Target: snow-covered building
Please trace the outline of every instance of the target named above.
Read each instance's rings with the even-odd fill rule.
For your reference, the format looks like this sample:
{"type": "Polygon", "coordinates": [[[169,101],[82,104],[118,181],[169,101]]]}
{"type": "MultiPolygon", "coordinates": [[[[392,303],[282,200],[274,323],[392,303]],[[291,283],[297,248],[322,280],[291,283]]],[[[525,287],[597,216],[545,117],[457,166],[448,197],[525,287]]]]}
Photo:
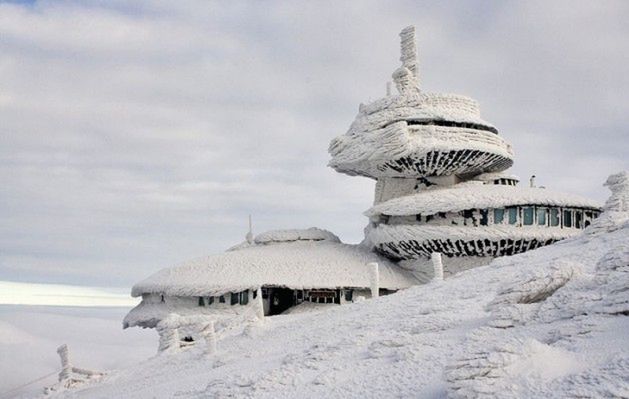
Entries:
{"type": "Polygon", "coordinates": [[[340,173],[376,180],[374,205],[364,213],[369,219],[364,241],[358,245],[343,244],[332,232],[318,229],[272,231],[253,237],[250,231],[246,241],[221,254],[194,260],[158,272],[133,287],[132,295],[143,299],[125,318],[124,326],[158,327],[160,322],[173,313],[184,316],[206,316],[221,319],[245,315],[275,315],[302,303],[341,304],[365,297],[394,292],[425,281],[432,277],[431,273],[448,275],[464,269],[485,264],[495,257],[516,254],[547,245],[579,233],[599,215],[600,205],[593,201],[535,186],[532,178],[528,187],[518,186],[519,178],[506,172],[514,162],[513,148],[500,135],[496,127],[481,118],[478,102],[464,96],[421,92],[418,61],[413,28],[409,27],[401,32],[402,66],[392,74],[398,92],[360,107],[358,115],[347,133],[332,140],[329,149],[332,158],[329,165],[340,173]]]}
{"type": "Polygon", "coordinates": [[[376,180],[374,206],[365,213],[371,220],[366,232],[366,242],[381,254],[411,269],[423,270],[434,251],[443,254],[446,273],[487,263],[494,257],[515,254],[549,244],[576,234],[598,216],[601,206],[594,201],[534,186],[532,177],[530,187],[520,188],[517,177],[504,172],[513,165],[514,154],[511,145],[500,136],[497,128],[481,118],[478,102],[460,95],[423,92],[420,88],[420,75],[413,26],[401,31],[401,66],[392,74],[398,93],[360,106],[358,115],[347,133],[332,140],[329,149],[332,158],[329,165],[341,174],[365,176],[376,180]]]}
{"type": "Polygon", "coordinates": [[[359,296],[370,297],[371,272],[367,264],[378,263],[379,286],[381,294],[387,294],[419,283],[418,279],[409,271],[402,269],[363,246],[343,244],[338,237],[326,230],[312,228],[303,230],[282,230],[263,233],[224,253],[193,260],[172,268],[164,269],[135,285],[132,290],[132,296],[142,297],[142,302],[128,314],[124,321],[124,326],[155,327],[158,322],[169,314],[197,315],[201,314],[230,316],[247,312],[256,313],[255,307],[262,303],[264,315],[280,314],[291,307],[306,302],[321,304],[340,304],[352,301],[359,296]]]}

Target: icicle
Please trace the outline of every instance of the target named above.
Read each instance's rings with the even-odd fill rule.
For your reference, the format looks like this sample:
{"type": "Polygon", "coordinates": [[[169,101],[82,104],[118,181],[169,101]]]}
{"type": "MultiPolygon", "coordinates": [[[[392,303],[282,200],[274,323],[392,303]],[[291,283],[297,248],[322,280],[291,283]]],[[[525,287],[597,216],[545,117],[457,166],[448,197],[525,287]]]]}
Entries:
{"type": "Polygon", "coordinates": [[[440,281],[443,280],[444,276],[443,270],[442,257],[441,253],[437,252],[433,252],[431,255],[431,258],[434,270],[434,280],[440,281]]]}
{"type": "Polygon", "coordinates": [[[379,270],[378,263],[369,263],[367,266],[369,267],[370,275],[370,282],[371,294],[372,298],[377,298],[379,295],[379,270]]]}

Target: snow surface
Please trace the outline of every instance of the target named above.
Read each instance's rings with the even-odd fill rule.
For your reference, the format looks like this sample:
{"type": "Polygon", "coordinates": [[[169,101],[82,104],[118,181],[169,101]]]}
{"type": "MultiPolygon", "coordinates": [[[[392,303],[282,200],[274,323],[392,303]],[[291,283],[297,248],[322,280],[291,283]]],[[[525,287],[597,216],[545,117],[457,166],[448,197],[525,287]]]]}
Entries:
{"type": "Polygon", "coordinates": [[[360,246],[344,244],[327,239],[319,241],[299,241],[280,243],[272,245],[256,245],[187,262],[179,266],[162,270],[135,285],[132,290],[132,296],[139,296],[146,293],[164,294],[170,296],[216,296],[231,292],[254,289],[263,285],[283,286],[295,289],[359,287],[370,287],[370,273],[367,263],[376,262],[380,265],[380,284],[382,288],[395,289],[406,288],[419,282],[409,272],[401,269],[391,262],[360,246]]]}
{"type": "Polygon", "coordinates": [[[616,223],[601,217],[580,235],[550,246],[511,257],[499,258],[489,265],[461,273],[443,281],[410,288],[391,295],[318,312],[269,317],[262,323],[249,324],[219,341],[216,354],[208,359],[199,348],[192,348],[177,355],[162,355],[110,374],[103,382],[57,396],[77,398],[112,397],[120,398],[289,397],[421,397],[523,397],[528,398],[593,397],[629,397],[629,223],[616,223]]]}
{"type": "Polygon", "coordinates": [[[558,206],[600,209],[602,204],[592,200],[572,194],[568,194],[540,188],[525,188],[503,185],[490,185],[475,181],[468,181],[449,187],[433,186],[414,194],[392,199],[374,206],[365,212],[366,216],[388,215],[393,216],[416,215],[416,214],[431,215],[440,212],[454,212],[467,209],[481,209],[502,208],[507,206],[524,205],[535,205],[558,206]]]}
{"type": "Polygon", "coordinates": [[[339,243],[342,241],[334,234],[327,230],[326,230],[313,227],[308,229],[297,229],[277,230],[267,231],[256,236],[254,240],[256,244],[267,244],[283,242],[300,241],[319,241],[326,240],[339,243]]]}
{"type": "Polygon", "coordinates": [[[56,382],[61,366],[56,350],[61,344],[69,344],[71,362],[76,366],[101,371],[105,371],[134,365],[155,353],[157,338],[154,331],[136,329],[123,331],[121,327],[121,319],[129,309],[121,307],[110,308],[102,307],[87,308],[83,303],[83,307],[0,305],[0,398],[31,397],[40,394],[45,386],[49,386],[56,382]],[[14,388],[51,373],[49,377],[9,394],[3,395],[14,388]]]}

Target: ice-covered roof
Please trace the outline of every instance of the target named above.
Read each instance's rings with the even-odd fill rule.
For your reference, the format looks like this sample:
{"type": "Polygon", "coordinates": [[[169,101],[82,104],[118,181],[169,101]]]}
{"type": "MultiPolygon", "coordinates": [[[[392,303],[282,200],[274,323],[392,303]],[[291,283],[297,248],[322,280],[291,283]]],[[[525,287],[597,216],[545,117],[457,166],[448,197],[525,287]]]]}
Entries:
{"type": "MultiPolygon", "coordinates": [[[[464,150],[485,152],[499,156],[509,160],[513,158],[513,152],[509,144],[497,135],[497,129],[489,123],[481,118],[478,104],[475,100],[461,95],[423,92],[419,89],[419,71],[413,27],[408,27],[401,32],[402,66],[392,74],[399,94],[387,96],[365,105],[360,105],[358,115],[346,134],[337,137],[330,142],[329,151],[332,158],[328,165],[342,173],[372,177],[380,176],[384,171],[382,164],[406,157],[421,157],[432,151],[451,151],[464,150]],[[417,124],[426,126],[408,126],[417,124]]],[[[385,170],[393,177],[398,177],[391,170],[385,170]]]]}
{"type": "Polygon", "coordinates": [[[393,216],[414,215],[418,214],[429,215],[441,212],[454,212],[467,209],[476,209],[499,208],[517,205],[538,205],[576,207],[599,209],[601,205],[597,202],[583,197],[540,188],[524,188],[501,185],[486,185],[478,181],[470,181],[450,187],[431,187],[414,194],[397,198],[378,204],[365,212],[365,216],[388,215],[393,216]]]}
{"type": "Polygon", "coordinates": [[[382,288],[396,289],[405,288],[417,283],[416,279],[408,272],[361,246],[344,244],[328,240],[320,241],[298,241],[266,245],[257,245],[189,261],[179,266],[164,269],[135,285],[132,290],[132,296],[139,296],[145,293],[157,293],[174,296],[213,296],[266,285],[281,286],[297,289],[355,287],[369,287],[369,268],[365,265],[370,262],[377,262],[380,266],[380,284],[382,288]]]}

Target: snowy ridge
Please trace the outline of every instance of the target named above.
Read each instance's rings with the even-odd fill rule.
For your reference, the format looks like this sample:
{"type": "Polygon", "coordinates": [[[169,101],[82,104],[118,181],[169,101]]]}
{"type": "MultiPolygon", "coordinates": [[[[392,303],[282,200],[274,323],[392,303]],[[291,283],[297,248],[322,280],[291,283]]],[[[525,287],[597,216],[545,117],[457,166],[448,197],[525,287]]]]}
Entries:
{"type": "Polygon", "coordinates": [[[272,245],[256,245],[241,249],[190,261],[176,267],[164,269],[135,285],[132,290],[132,296],[139,296],[146,293],[159,293],[172,296],[214,296],[254,288],[263,285],[283,286],[296,289],[357,287],[369,287],[369,271],[365,264],[376,261],[380,266],[381,287],[393,289],[405,288],[418,282],[412,275],[361,246],[342,244],[328,239],[319,241],[299,241],[280,243],[272,245]]]}
{"type": "Polygon", "coordinates": [[[453,187],[431,187],[414,194],[392,199],[381,203],[371,208],[364,213],[368,217],[380,215],[400,216],[421,214],[430,215],[440,212],[454,212],[466,209],[481,209],[502,208],[506,206],[528,205],[564,206],[600,209],[601,204],[595,201],[575,195],[562,193],[540,188],[524,188],[502,185],[484,184],[480,182],[471,181],[458,184],[453,187]]]}

